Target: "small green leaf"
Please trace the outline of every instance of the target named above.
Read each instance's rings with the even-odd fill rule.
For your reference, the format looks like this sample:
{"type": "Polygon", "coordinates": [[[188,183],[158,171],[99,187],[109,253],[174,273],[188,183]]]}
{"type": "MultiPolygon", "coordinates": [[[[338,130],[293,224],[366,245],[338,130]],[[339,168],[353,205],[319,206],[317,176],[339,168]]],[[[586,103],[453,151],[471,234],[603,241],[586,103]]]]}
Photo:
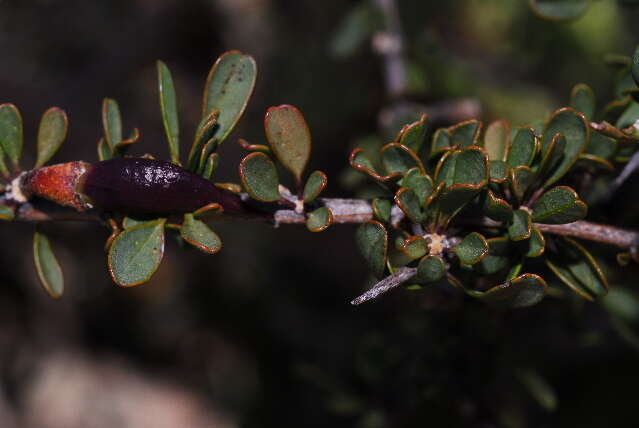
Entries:
{"type": "Polygon", "coordinates": [[[545,239],[542,233],[533,225],[531,229],[531,234],[530,239],[523,241],[522,243],[525,247],[525,256],[531,258],[537,257],[541,256],[544,252],[545,248],[545,239]]]}
{"type": "Polygon", "coordinates": [[[541,18],[548,20],[559,21],[564,21],[573,20],[579,17],[585,13],[590,4],[590,0],[529,0],[528,3],[534,13],[541,18]]]}
{"type": "Polygon", "coordinates": [[[406,256],[412,260],[418,259],[425,255],[428,251],[428,245],[425,239],[421,236],[413,236],[403,241],[400,249],[406,256]]]}
{"type": "Polygon", "coordinates": [[[430,158],[432,159],[434,157],[438,154],[448,149],[451,145],[451,136],[448,130],[444,128],[438,128],[435,132],[432,138],[430,158]]]}
{"type": "Polygon", "coordinates": [[[325,188],[327,184],[327,178],[326,174],[321,171],[315,171],[311,173],[306,182],[303,193],[303,199],[305,203],[309,203],[316,199],[322,192],[325,188]]]}
{"type": "Polygon", "coordinates": [[[595,95],[592,89],[586,84],[581,83],[574,86],[571,92],[570,102],[570,106],[576,110],[583,113],[587,120],[592,120],[594,115],[596,106],[595,103],[595,95]]]}
{"type": "Polygon", "coordinates": [[[108,160],[112,158],[112,151],[105,139],[104,137],[101,137],[99,141],[98,142],[97,147],[98,157],[100,161],[108,160]]]}
{"type": "Polygon", "coordinates": [[[478,140],[481,129],[481,122],[474,120],[464,121],[448,128],[450,136],[451,145],[459,145],[461,149],[474,145],[476,145],[478,140]]]}
{"type": "Polygon", "coordinates": [[[532,223],[531,216],[529,212],[523,209],[519,209],[514,211],[513,220],[508,229],[509,236],[512,241],[519,241],[530,238],[532,231],[532,223]]]}
{"type": "Polygon", "coordinates": [[[553,224],[560,224],[569,223],[585,218],[587,211],[587,205],[583,202],[572,188],[565,186],[557,186],[545,192],[532,206],[533,217],[533,221],[540,223],[553,224]]]}
{"type": "Polygon", "coordinates": [[[67,134],[68,124],[68,120],[65,112],[57,107],[52,107],[43,114],[39,127],[37,142],[37,161],[34,167],[39,168],[46,164],[55,154],[65,139],[67,134]]]}
{"type": "Polygon", "coordinates": [[[407,147],[397,143],[389,143],[381,149],[381,156],[384,167],[388,174],[400,173],[402,174],[406,173],[409,169],[416,167],[420,169],[423,173],[424,168],[422,163],[414,152],[407,147]]]}
{"type": "Polygon", "coordinates": [[[276,107],[271,107],[268,109],[264,120],[266,135],[270,145],[277,158],[282,165],[293,174],[298,184],[301,183],[301,176],[309,159],[311,150],[311,138],[308,126],[302,114],[296,107],[289,105],[281,105],[276,107]]]}
{"type": "Polygon", "coordinates": [[[461,263],[472,265],[480,261],[488,254],[489,248],[486,239],[480,234],[476,232],[471,232],[456,246],[452,249],[458,257],[461,263]]]}
{"type": "Polygon", "coordinates": [[[122,127],[121,116],[118,104],[114,99],[104,98],[102,105],[102,119],[105,136],[108,145],[112,150],[122,139],[122,127]]]}
{"type": "Polygon", "coordinates": [[[332,212],[329,208],[324,206],[317,209],[307,214],[306,225],[308,230],[312,232],[320,232],[326,229],[332,224],[334,220],[332,212]]]}
{"type": "Polygon", "coordinates": [[[427,255],[421,259],[417,268],[417,274],[414,279],[418,282],[428,283],[431,282],[435,282],[443,278],[446,272],[446,265],[443,259],[438,255],[427,255]]]}
{"type": "Polygon", "coordinates": [[[505,283],[492,288],[482,294],[480,299],[490,304],[502,307],[513,308],[517,308],[531,306],[542,300],[545,295],[547,284],[541,277],[533,274],[526,273],[521,275],[514,279],[505,283]]]}
{"type": "Polygon", "coordinates": [[[35,231],[33,242],[33,251],[36,270],[41,284],[46,292],[53,298],[57,298],[61,297],[64,291],[64,281],[63,274],[57,259],[51,248],[48,238],[43,234],[35,231]]]}
{"type": "Polygon", "coordinates": [[[598,297],[604,296],[608,291],[609,286],[606,277],[592,255],[583,247],[575,241],[569,238],[554,241],[557,247],[557,251],[547,255],[545,262],[551,270],[556,274],[559,279],[576,293],[589,300],[593,300],[598,297]]]}
{"type": "Polygon", "coordinates": [[[220,128],[217,134],[218,141],[223,142],[233,129],[242,115],[251,96],[255,85],[257,70],[257,66],[254,59],[250,56],[237,51],[229,51],[220,56],[212,67],[208,76],[204,92],[202,118],[208,117],[215,110],[219,111],[219,124],[220,128]]]}
{"type": "Polygon", "coordinates": [[[479,194],[482,187],[464,184],[457,184],[446,188],[445,188],[436,200],[436,205],[444,216],[448,219],[452,218],[479,194]]]}
{"type": "Polygon", "coordinates": [[[488,254],[474,266],[481,273],[488,275],[496,273],[511,265],[511,257],[513,254],[511,241],[505,237],[498,237],[494,238],[486,239],[488,246],[488,254]]]}
{"type": "Polygon", "coordinates": [[[506,223],[510,223],[513,218],[513,208],[507,201],[503,199],[497,198],[491,190],[488,190],[483,206],[485,215],[493,220],[502,222],[506,223]]]}
{"type": "Polygon", "coordinates": [[[420,204],[424,205],[425,201],[432,193],[434,189],[434,185],[432,179],[427,175],[423,173],[418,167],[411,169],[405,173],[403,178],[399,183],[402,187],[406,187],[412,189],[418,197],[420,204]]]}
{"type": "Polygon", "coordinates": [[[211,153],[205,165],[202,175],[205,179],[211,180],[214,175],[216,170],[219,163],[219,159],[220,157],[218,153],[211,153]]]}
{"type": "Polygon", "coordinates": [[[14,208],[9,206],[4,205],[0,205],[0,220],[9,221],[13,220],[15,216],[14,208]]]}
{"type": "Polygon", "coordinates": [[[411,189],[403,187],[398,190],[395,197],[395,202],[408,218],[414,223],[420,224],[423,219],[422,205],[416,193],[411,189]]]}
{"type": "Polygon", "coordinates": [[[530,127],[519,127],[514,136],[507,158],[507,162],[510,167],[514,167],[522,165],[527,166],[531,165],[539,149],[540,144],[539,139],[535,136],[534,129],[530,127]]]}
{"type": "Polygon", "coordinates": [[[216,254],[222,247],[222,242],[218,235],[213,231],[202,221],[195,218],[193,214],[185,214],[183,223],[180,231],[180,235],[185,241],[204,252],[210,254],[216,254]]]}
{"type": "Polygon", "coordinates": [[[388,253],[388,235],[384,226],[377,221],[371,220],[359,226],[356,232],[356,243],[361,253],[368,264],[373,274],[376,278],[381,279],[384,275],[388,253]]]}
{"type": "Polygon", "coordinates": [[[349,157],[349,162],[352,167],[370,176],[376,180],[383,180],[376,170],[374,164],[366,150],[360,147],[353,149],[349,157]]]}
{"type": "Polygon", "coordinates": [[[200,157],[205,146],[216,137],[216,141],[221,141],[215,136],[220,134],[219,133],[220,126],[218,121],[219,111],[216,110],[211,112],[209,116],[202,120],[197,130],[188,156],[187,165],[189,170],[196,172],[200,165],[200,157]]]}
{"type": "Polygon", "coordinates": [[[0,145],[10,160],[14,168],[17,169],[22,152],[23,142],[23,129],[22,118],[17,108],[12,104],[2,104],[0,107],[0,145]]]}
{"type": "Polygon", "coordinates": [[[425,140],[426,134],[428,117],[425,114],[421,116],[420,120],[404,126],[399,133],[395,141],[404,146],[409,148],[413,153],[418,154],[425,140]]]}
{"type": "Polygon", "coordinates": [[[607,160],[613,160],[618,150],[619,145],[615,139],[605,136],[597,132],[591,132],[591,136],[590,141],[586,149],[585,154],[589,154],[607,160]]]}
{"type": "Polygon", "coordinates": [[[392,206],[392,202],[390,200],[381,198],[374,198],[371,204],[374,217],[378,220],[384,222],[390,222],[392,206]]]}
{"type": "Polygon", "coordinates": [[[507,179],[510,171],[508,166],[505,161],[498,160],[490,161],[490,182],[499,184],[504,183],[507,179]]]}
{"type": "Polygon", "coordinates": [[[198,165],[197,169],[197,173],[201,175],[203,174],[206,167],[206,164],[209,158],[217,149],[219,145],[219,142],[217,138],[213,137],[208,141],[202,147],[199,157],[198,165]]]}
{"type": "Polygon", "coordinates": [[[159,98],[164,129],[167,137],[172,163],[180,164],[179,157],[179,125],[177,104],[176,93],[172,77],[170,71],[164,62],[157,60],[158,84],[159,98]]]}
{"type": "Polygon", "coordinates": [[[525,195],[528,190],[533,183],[535,178],[535,174],[530,167],[524,166],[523,165],[515,167],[510,170],[510,179],[511,189],[514,195],[518,201],[523,201],[525,195]]]}
{"type": "Polygon", "coordinates": [[[621,129],[632,126],[639,118],[639,102],[632,101],[623,112],[620,116],[615,123],[615,128],[621,129]]]}
{"type": "Polygon", "coordinates": [[[499,120],[490,123],[486,129],[484,139],[484,147],[491,161],[505,161],[508,153],[510,132],[510,127],[507,121],[499,120]]]}
{"type": "Polygon", "coordinates": [[[542,136],[542,151],[545,151],[551,144],[556,134],[561,134],[566,138],[566,143],[563,152],[563,157],[559,162],[558,166],[551,171],[551,176],[546,180],[545,185],[551,185],[562,177],[570,169],[577,159],[587,146],[590,138],[590,132],[587,120],[582,113],[580,113],[571,108],[567,107],[558,110],[554,112],[546,124],[542,136]]]}
{"type": "Polygon", "coordinates": [[[542,179],[552,172],[559,163],[563,156],[563,154],[566,144],[566,138],[561,134],[556,134],[550,143],[543,152],[539,164],[533,166],[533,168],[537,165],[536,174],[538,178],[542,179]]]}
{"type": "Polygon", "coordinates": [[[164,229],[165,219],[157,219],[126,229],[115,238],[109,249],[108,258],[109,271],[115,283],[126,287],[138,285],[148,281],[160,265],[164,252],[164,229]]]}
{"type": "Polygon", "coordinates": [[[255,152],[248,155],[241,161],[239,169],[241,181],[244,188],[252,198],[264,202],[273,202],[280,199],[278,175],[275,165],[271,159],[266,155],[260,152],[255,152]]]}
{"type": "Polygon", "coordinates": [[[474,147],[463,150],[458,150],[446,153],[440,160],[436,169],[435,176],[437,182],[445,182],[447,187],[456,184],[468,184],[481,187],[487,183],[489,176],[487,155],[480,148],[474,147]]]}

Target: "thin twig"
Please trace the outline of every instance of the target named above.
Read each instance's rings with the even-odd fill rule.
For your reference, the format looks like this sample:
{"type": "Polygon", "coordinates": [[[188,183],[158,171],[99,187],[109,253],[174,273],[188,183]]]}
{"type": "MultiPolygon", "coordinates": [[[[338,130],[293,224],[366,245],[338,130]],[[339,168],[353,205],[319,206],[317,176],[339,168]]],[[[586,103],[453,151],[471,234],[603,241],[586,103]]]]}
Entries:
{"type": "Polygon", "coordinates": [[[373,287],[363,294],[351,301],[351,305],[359,305],[365,302],[376,298],[380,295],[406,282],[416,275],[418,269],[409,267],[402,267],[393,274],[385,278],[373,286],[373,287]]]}
{"type": "MultiPolygon", "coordinates": [[[[613,226],[585,221],[578,221],[573,223],[556,225],[535,223],[536,227],[542,232],[573,237],[615,246],[620,248],[629,249],[636,247],[639,242],[639,231],[624,229],[613,226]]],[[[14,221],[31,222],[79,221],[100,221],[100,213],[96,210],[80,212],[38,199],[34,199],[21,204],[13,204],[16,209],[16,215],[14,221]]],[[[331,198],[320,198],[319,203],[331,209],[334,219],[334,223],[345,224],[359,224],[367,222],[373,218],[371,205],[368,200],[331,198]]],[[[294,210],[276,210],[272,215],[259,214],[254,217],[248,216],[237,217],[219,216],[214,219],[223,220],[236,220],[240,221],[253,220],[269,222],[273,222],[277,225],[282,224],[304,224],[306,220],[304,213],[299,213],[294,210]]],[[[460,221],[461,225],[472,227],[504,228],[502,224],[486,218],[477,221],[466,219],[460,221]]],[[[395,224],[401,221],[402,214],[400,209],[394,204],[392,211],[395,224]]],[[[0,204],[6,201],[0,195],[0,204]]]]}

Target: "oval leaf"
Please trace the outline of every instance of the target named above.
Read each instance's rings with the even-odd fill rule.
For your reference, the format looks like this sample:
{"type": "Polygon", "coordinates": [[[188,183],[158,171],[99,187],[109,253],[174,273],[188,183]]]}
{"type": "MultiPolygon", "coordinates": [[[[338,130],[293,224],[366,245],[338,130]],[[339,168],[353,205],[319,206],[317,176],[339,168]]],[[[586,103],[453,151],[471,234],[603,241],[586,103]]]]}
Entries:
{"type": "Polygon", "coordinates": [[[330,226],[333,222],[333,215],[331,210],[327,207],[321,207],[309,213],[306,222],[307,229],[312,232],[320,232],[324,230],[330,226]]]}
{"type": "Polygon", "coordinates": [[[47,293],[52,297],[57,299],[62,296],[64,289],[64,283],[63,274],[59,264],[53,252],[47,237],[39,232],[35,232],[33,242],[33,251],[36,270],[41,284],[47,293]]]}
{"type": "Polygon", "coordinates": [[[476,263],[483,259],[488,253],[489,248],[486,239],[480,234],[476,232],[470,232],[453,250],[459,258],[461,263],[471,265],[476,263]]]}
{"type": "Polygon", "coordinates": [[[427,283],[431,282],[435,282],[443,278],[446,272],[446,265],[442,257],[435,255],[428,255],[421,259],[417,268],[417,274],[415,278],[416,282],[423,282],[427,283]]]}
{"type": "Polygon", "coordinates": [[[506,200],[496,197],[492,191],[488,190],[484,201],[483,210],[486,216],[493,220],[508,223],[512,221],[513,215],[513,208],[506,200]]]}
{"type": "Polygon", "coordinates": [[[263,153],[259,152],[255,152],[246,156],[241,162],[239,168],[241,181],[244,188],[252,198],[264,202],[273,202],[280,199],[278,175],[275,165],[271,159],[263,153]]]}
{"type": "Polygon", "coordinates": [[[517,308],[531,306],[542,300],[545,295],[547,284],[542,278],[536,275],[525,273],[510,281],[492,288],[480,295],[480,299],[488,303],[502,307],[513,308],[517,308]]]}
{"type": "Polygon", "coordinates": [[[183,223],[180,232],[181,237],[187,242],[204,252],[210,254],[217,253],[222,247],[222,242],[218,235],[206,225],[203,221],[195,219],[194,214],[185,214],[183,223]]]}
{"type": "Polygon", "coordinates": [[[420,223],[423,219],[422,204],[421,204],[417,195],[412,189],[406,188],[400,188],[396,194],[395,198],[395,202],[408,218],[414,223],[420,223]]]}
{"type": "Polygon", "coordinates": [[[570,105],[576,110],[583,113],[587,120],[592,120],[594,115],[596,106],[595,103],[595,96],[593,90],[586,84],[582,83],[575,85],[571,92],[570,105]]]}
{"type": "Polygon", "coordinates": [[[34,167],[39,168],[46,164],[55,154],[65,139],[67,134],[68,125],[68,121],[66,113],[57,107],[52,107],[44,113],[40,122],[37,141],[37,161],[34,167]]]}
{"type": "Polygon", "coordinates": [[[305,185],[303,193],[303,199],[305,203],[311,202],[317,198],[322,192],[325,188],[327,184],[327,178],[326,174],[321,171],[314,171],[308,178],[305,185]]]}
{"type": "Polygon", "coordinates": [[[18,167],[19,161],[21,156],[23,144],[23,131],[22,118],[17,108],[12,104],[2,104],[0,107],[0,145],[5,153],[13,164],[14,168],[18,167]]]}
{"type": "Polygon", "coordinates": [[[501,161],[505,161],[506,159],[509,146],[510,127],[507,121],[499,120],[490,123],[486,129],[484,139],[484,147],[491,161],[497,160],[501,161]]]}
{"type": "Polygon", "coordinates": [[[376,219],[385,222],[390,222],[391,217],[392,203],[390,200],[381,198],[374,198],[371,204],[373,213],[376,219]]]}
{"type": "Polygon", "coordinates": [[[163,123],[164,128],[168,143],[172,162],[179,164],[179,124],[176,94],[172,77],[170,71],[164,62],[157,60],[158,84],[159,98],[163,123]]]}
{"type": "Polygon", "coordinates": [[[387,174],[402,173],[402,174],[412,168],[417,167],[422,171],[424,170],[422,163],[414,152],[407,147],[397,143],[390,143],[383,147],[381,151],[382,162],[386,170],[387,174]]]}
{"type": "Polygon", "coordinates": [[[464,121],[448,128],[448,132],[450,136],[450,145],[459,145],[460,148],[465,148],[474,145],[476,145],[478,140],[481,129],[481,122],[474,120],[464,121]]]}
{"type": "Polygon", "coordinates": [[[122,127],[121,116],[118,104],[114,99],[104,98],[102,106],[102,119],[105,136],[108,145],[112,150],[122,139],[122,127]]]}
{"type": "Polygon", "coordinates": [[[220,128],[217,135],[220,142],[224,141],[233,129],[243,113],[254,89],[257,72],[257,66],[254,59],[250,56],[237,51],[228,51],[218,58],[208,75],[204,93],[202,118],[206,117],[215,110],[220,111],[219,122],[220,128]]]}
{"type": "Polygon", "coordinates": [[[507,162],[510,167],[516,167],[521,165],[530,167],[539,149],[539,141],[535,135],[533,127],[522,127],[517,129],[507,156],[507,162]]]}
{"type": "Polygon", "coordinates": [[[533,216],[533,221],[538,223],[555,224],[561,224],[570,223],[585,218],[587,211],[587,206],[584,202],[580,200],[577,194],[572,188],[565,186],[557,186],[545,192],[532,206],[533,216]]]}
{"type": "Polygon", "coordinates": [[[551,172],[551,176],[547,179],[545,185],[552,184],[561,178],[571,167],[576,161],[579,156],[588,145],[590,134],[588,123],[583,114],[578,112],[571,108],[567,107],[558,110],[552,115],[546,124],[542,136],[542,151],[550,145],[556,134],[561,134],[566,138],[566,143],[563,152],[563,157],[559,162],[558,166],[551,172]]]}
{"type": "Polygon", "coordinates": [[[428,251],[428,245],[425,239],[421,236],[412,236],[402,242],[400,249],[409,259],[413,260],[418,259],[425,255],[428,251]]]}
{"type": "Polygon", "coordinates": [[[311,139],[310,132],[302,114],[296,107],[289,105],[276,106],[268,109],[264,120],[265,124],[265,129],[267,138],[275,154],[280,163],[293,174],[298,184],[301,182],[301,176],[309,159],[311,150],[311,139]]]}
{"type": "Polygon", "coordinates": [[[109,249],[108,256],[108,264],[110,273],[115,283],[126,287],[138,285],[147,282],[159,267],[164,254],[164,229],[165,219],[159,219],[141,224],[125,230],[116,237],[109,249]]]}
{"type": "Polygon", "coordinates": [[[418,154],[424,142],[426,134],[428,117],[425,114],[421,116],[420,120],[407,125],[402,128],[395,141],[407,147],[414,153],[418,154]]]}
{"type": "Polygon", "coordinates": [[[361,253],[368,264],[373,274],[376,278],[381,279],[384,275],[386,264],[388,249],[388,236],[385,227],[378,221],[371,220],[359,226],[356,232],[356,243],[361,253]]]}
{"type": "Polygon", "coordinates": [[[532,231],[532,226],[531,217],[530,213],[526,210],[522,209],[514,210],[513,220],[508,228],[508,232],[511,240],[515,241],[519,241],[530,238],[532,231]]]}

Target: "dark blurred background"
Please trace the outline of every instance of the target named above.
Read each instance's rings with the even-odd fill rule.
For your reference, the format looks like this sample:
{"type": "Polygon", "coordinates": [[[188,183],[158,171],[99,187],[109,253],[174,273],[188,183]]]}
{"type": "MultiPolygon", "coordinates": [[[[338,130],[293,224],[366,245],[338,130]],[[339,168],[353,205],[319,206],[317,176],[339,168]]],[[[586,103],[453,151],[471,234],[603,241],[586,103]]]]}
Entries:
{"type": "MultiPolygon", "coordinates": [[[[109,231],[94,224],[58,224],[44,226],[65,271],[66,293],[58,302],[49,299],[37,283],[31,252],[32,225],[13,223],[0,226],[0,427],[91,428],[122,427],[358,427],[469,426],[473,427],[636,426],[637,328],[636,270],[619,271],[609,248],[598,251],[616,290],[603,304],[549,297],[534,308],[502,313],[454,294],[398,291],[356,309],[347,303],[370,284],[367,270],[354,245],[354,226],[335,226],[315,235],[301,227],[238,223],[215,226],[225,245],[218,255],[208,256],[169,240],[163,265],[150,283],[131,289],[116,288],[107,272],[103,245],[109,231]]],[[[328,196],[357,197],[362,179],[347,170],[347,156],[356,142],[386,138],[380,115],[393,101],[386,90],[383,62],[372,47],[371,34],[380,28],[373,2],[290,0],[0,0],[0,102],[14,102],[23,112],[25,127],[25,166],[33,162],[37,124],[42,113],[53,104],[66,110],[70,119],[69,139],[54,161],[97,160],[96,143],[101,135],[100,104],[105,96],[119,100],[126,131],[139,126],[143,137],[133,151],[168,158],[157,101],[155,59],[163,59],[172,70],[178,95],[184,153],[199,119],[204,78],[217,55],[234,48],[254,55],[260,68],[256,91],[244,117],[222,149],[222,164],[217,181],[238,181],[237,165],[243,151],[234,143],[238,135],[256,143],[264,142],[262,118],[267,107],[284,103],[298,105],[308,121],[315,142],[310,168],[322,168],[329,176],[328,196]]],[[[485,120],[505,118],[515,125],[535,123],[567,103],[571,86],[581,81],[591,85],[602,103],[611,98],[612,73],[602,60],[604,53],[631,54],[637,42],[637,14],[608,0],[595,2],[585,17],[571,23],[548,23],[534,17],[523,0],[479,0],[463,1],[397,0],[406,46],[408,81],[402,99],[436,111],[444,103],[471,102],[471,111],[485,120]]],[[[633,226],[639,206],[627,189],[613,210],[592,211],[596,219],[633,226]]],[[[448,125],[454,116],[440,116],[439,125],[448,125]]]]}

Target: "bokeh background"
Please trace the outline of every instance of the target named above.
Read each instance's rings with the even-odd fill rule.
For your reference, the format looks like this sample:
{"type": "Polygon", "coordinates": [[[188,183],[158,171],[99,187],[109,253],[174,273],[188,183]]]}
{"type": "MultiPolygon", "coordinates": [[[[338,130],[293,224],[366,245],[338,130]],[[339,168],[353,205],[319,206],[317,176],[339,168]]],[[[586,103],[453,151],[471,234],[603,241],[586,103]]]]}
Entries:
{"type": "MultiPolygon", "coordinates": [[[[430,294],[401,290],[356,309],[347,303],[370,284],[367,270],[355,247],[352,226],[335,226],[320,234],[311,234],[302,227],[239,223],[217,225],[225,249],[210,257],[169,240],[163,265],[150,283],[131,289],[116,288],[107,273],[103,245],[109,231],[94,224],[44,225],[65,271],[66,293],[58,302],[47,297],[36,280],[31,253],[32,225],[13,223],[0,225],[0,426],[4,428],[209,427],[359,427],[468,426],[473,427],[636,426],[637,338],[636,269],[618,270],[611,249],[594,249],[609,272],[616,291],[602,303],[550,298],[533,308],[502,313],[454,294],[430,294]]],[[[371,35],[381,27],[372,2],[339,0],[64,0],[0,0],[0,102],[14,102],[23,112],[26,138],[25,166],[35,159],[35,138],[40,115],[53,104],[66,110],[71,120],[68,141],[54,160],[97,160],[96,143],[101,134],[100,105],[105,96],[119,100],[126,130],[139,126],[143,137],[133,151],[168,158],[157,101],[155,59],[162,59],[171,67],[178,94],[184,151],[198,121],[205,77],[217,55],[234,48],[254,55],[259,65],[258,87],[243,119],[223,148],[218,181],[238,181],[237,165],[243,151],[234,143],[238,135],[258,144],[264,141],[262,118],[267,107],[284,103],[298,105],[308,121],[315,142],[310,168],[322,168],[329,176],[328,196],[354,197],[366,193],[361,178],[347,170],[347,155],[357,142],[386,138],[389,132],[379,114],[393,104],[386,89],[383,62],[374,50],[371,35]]],[[[408,81],[402,100],[436,111],[445,103],[470,102],[471,112],[486,120],[505,118],[515,125],[535,123],[567,103],[571,86],[582,81],[592,86],[602,102],[611,98],[613,71],[602,61],[606,53],[632,54],[637,41],[639,15],[608,0],[595,2],[586,15],[572,23],[548,23],[532,15],[523,0],[397,0],[406,46],[408,81]]],[[[631,181],[611,205],[591,211],[597,220],[633,226],[639,211],[631,181]]],[[[437,124],[448,125],[453,116],[440,115],[437,124]]]]}

